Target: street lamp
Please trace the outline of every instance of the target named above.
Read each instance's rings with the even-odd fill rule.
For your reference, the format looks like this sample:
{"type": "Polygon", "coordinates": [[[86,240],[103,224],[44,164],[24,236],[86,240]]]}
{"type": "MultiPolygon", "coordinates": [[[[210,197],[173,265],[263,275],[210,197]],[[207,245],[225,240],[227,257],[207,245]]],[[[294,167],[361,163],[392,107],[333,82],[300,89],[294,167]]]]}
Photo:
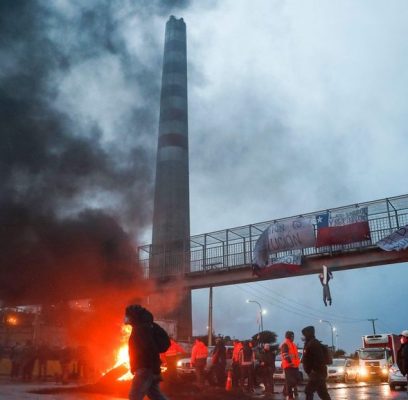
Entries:
{"type": "Polygon", "coordinates": [[[263,310],[261,305],[258,301],[252,300],[246,300],[247,303],[255,303],[259,306],[260,312],[260,331],[263,332],[263,310]]]}
{"type": "Polygon", "coordinates": [[[331,339],[332,349],[335,350],[334,345],[334,340],[333,333],[334,329],[335,329],[330,321],[324,320],[319,320],[320,323],[324,322],[329,324],[331,329],[331,339]]]}
{"type": "Polygon", "coordinates": [[[338,331],[336,327],[333,327],[333,331],[335,332],[335,339],[336,347],[334,348],[338,349],[339,348],[338,345],[338,335],[339,337],[338,331]]]}

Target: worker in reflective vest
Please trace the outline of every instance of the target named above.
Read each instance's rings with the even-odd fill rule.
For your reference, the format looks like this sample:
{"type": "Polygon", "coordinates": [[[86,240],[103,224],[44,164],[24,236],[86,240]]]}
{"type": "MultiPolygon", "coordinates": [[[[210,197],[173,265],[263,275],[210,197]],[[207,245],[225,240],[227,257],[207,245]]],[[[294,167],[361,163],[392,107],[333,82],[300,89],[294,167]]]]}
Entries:
{"type": "Polygon", "coordinates": [[[190,361],[192,366],[195,368],[197,383],[198,386],[204,386],[205,381],[204,377],[204,373],[207,362],[208,352],[208,348],[204,342],[202,338],[196,338],[195,343],[192,349],[191,359],[190,361]]]}
{"type": "Polygon", "coordinates": [[[285,341],[281,344],[280,348],[282,361],[281,365],[285,375],[285,386],[284,391],[287,399],[294,399],[294,397],[297,393],[297,386],[299,378],[299,369],[300,361],[297,347],[294,341],[294,333],[291,331],[287,331],[285,334],[285,341]]]}
{"type": "Polygon", "coordinates": [[[240,350],[241,350],[243,346],[241,342],[240,341],[236,339],[233,343],[234,344],[232,356],[232,383],[233,387],[237,387],[239,386],[240,376],[240,367],[239,360],[240,350]]]}

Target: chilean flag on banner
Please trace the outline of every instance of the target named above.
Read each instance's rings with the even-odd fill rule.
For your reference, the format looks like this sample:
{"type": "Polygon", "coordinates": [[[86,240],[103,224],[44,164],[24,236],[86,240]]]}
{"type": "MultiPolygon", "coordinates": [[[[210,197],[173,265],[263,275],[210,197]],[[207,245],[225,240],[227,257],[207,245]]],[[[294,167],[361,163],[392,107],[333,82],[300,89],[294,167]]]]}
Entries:
{"type": "Polygon", "coordinates": [[[346,244],[364,241],[371,239],[368,221],[368,208],[364,207],[350,212],[331,214],[328,212],[316,216],[317,228],[317,232],[316,247],[329,246],[329,245],[346,244]]]}

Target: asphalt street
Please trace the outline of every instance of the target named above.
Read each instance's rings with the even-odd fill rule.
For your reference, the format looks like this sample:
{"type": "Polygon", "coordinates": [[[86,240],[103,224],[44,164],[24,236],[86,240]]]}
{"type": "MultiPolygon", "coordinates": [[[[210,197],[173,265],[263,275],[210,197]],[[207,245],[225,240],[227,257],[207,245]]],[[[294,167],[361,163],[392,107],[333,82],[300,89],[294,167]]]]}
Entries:
{"type": "MultiPolygon", "coordinates": [[[[64,392],[49,394],[43,394],[29,393],[38,389],[51,388],[57,387],[51,384],[32,384],[10,383],[0,383],[0,399],[5,400],[120,400],[125,397],[118,397],[96,393],[67,392],[65,391],[75,387],[72,386],[61,388],[64,392]]],[[[390,391],[388,384],[367,384],[361,383],[356,385],[334,384],[330,385],[330,393],[332,400],[361,400],[392,399],[408,399],[408,396],[405,390],[401,391],[390,391]]],[[[277,385],[273,399],[283,399],[281,392],[281,386],[277,385]]],[[[253,398],[261,399],[265,397],[261,394],[248,396],[248,399],[253,398]]],[[[306,397],[300,391],[298,399],[302,400],[306,397]]],[[[192,395],[192,398],[204,398],[200,395],[192,395]]],[[[242,399],[242,395],[237,395],[237,399],[242,399]]],[[[170,400],[178,400],[175,398],[170,397],[170,400]]],[[[231,399],[231,395],[227,397],[231,399]]],[[[315,396],[316,400],[319,397],[315,396]]]]}

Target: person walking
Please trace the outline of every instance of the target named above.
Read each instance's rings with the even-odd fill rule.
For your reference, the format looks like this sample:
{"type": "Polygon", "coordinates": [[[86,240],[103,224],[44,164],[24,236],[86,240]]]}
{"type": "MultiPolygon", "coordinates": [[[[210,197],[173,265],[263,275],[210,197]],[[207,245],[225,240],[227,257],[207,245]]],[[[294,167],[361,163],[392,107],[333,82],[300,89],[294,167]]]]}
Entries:
{"type": "Polygon", "coordinates": [[[305,345],[302,360],[305,372],[309,375],[309,379],[305,389],[306,400],[313,400],[314,394],[316,391],[321,400],[332,400],[328,392],[326,383],[327,373],[327,368],[323,346],[315,337],[315,330],[313,326],[308,326],[302,329],[302,333],[305,339],[305,345]]]}
{"type": "Polygon", "coordinates": [[[284,371],[285,379],[284,393],[287,399],[294,399],[295,395],[297,395],[297,386],[299,378],[299,370],[300,360],[297,346],[294,342],[294,331],[287,331],[285,334],[285,339],[280,347],[282,362],[281,366],[284,371]]]}
{"type": "Polygon", "coordinates": [[[265,395],[273,395],[274,391],[274,384],[273,375],[275,371],[275,353],[270,349],[270,344],[267,343],[263,345],[263,349],[259,355],[260,373],[262,381],[265,387],[265,395]]]}
{"type": "Polygon", "coordinates": [[[208,352],[208,348],[203,341],[202,338],[196,338],[195,343],[192,349],[191,358],[191,364],[195,369],[197,385],[200,387],[203,387],[205,382],[204,372],[207,362],[208,352]]]}
{"type": "Polygon", "coordinates": [[[153,315],[146,309],[138,305],[131,305],[126,308],[125,315],[125,323],[131,325],[132,329],[128,344],[129,354],[130,371],[134,375],[129,394],[129,400],[142,400],[146,396],[152,400],[167,400],[167,397],[160,391],[159,384],[161,380],[161,371],[160,367],[161,363],[159,350],[153,334],[153,315]]]}
{"type": "Polygon", "coordinates": [[[251,392],[254,388],[254,371],[255,355],[253,350],[250,346],[249,341],[244,341],[243,346],[239,353],[240,378],[240,386],[243,391],[247,390],[251,392]],[[245,380],[247,380],[247,386],[245,390],[245,380]]]}
{"type": "Polygon", "coordinates": [[[401,346],[399,350],[398,349],[397,360],[397,364],[399,369],[403,376],[406,376],[407,380],[407,394],[408,392],[408,330],[405,330],[401,332],[400,336],[401,346]]]}

